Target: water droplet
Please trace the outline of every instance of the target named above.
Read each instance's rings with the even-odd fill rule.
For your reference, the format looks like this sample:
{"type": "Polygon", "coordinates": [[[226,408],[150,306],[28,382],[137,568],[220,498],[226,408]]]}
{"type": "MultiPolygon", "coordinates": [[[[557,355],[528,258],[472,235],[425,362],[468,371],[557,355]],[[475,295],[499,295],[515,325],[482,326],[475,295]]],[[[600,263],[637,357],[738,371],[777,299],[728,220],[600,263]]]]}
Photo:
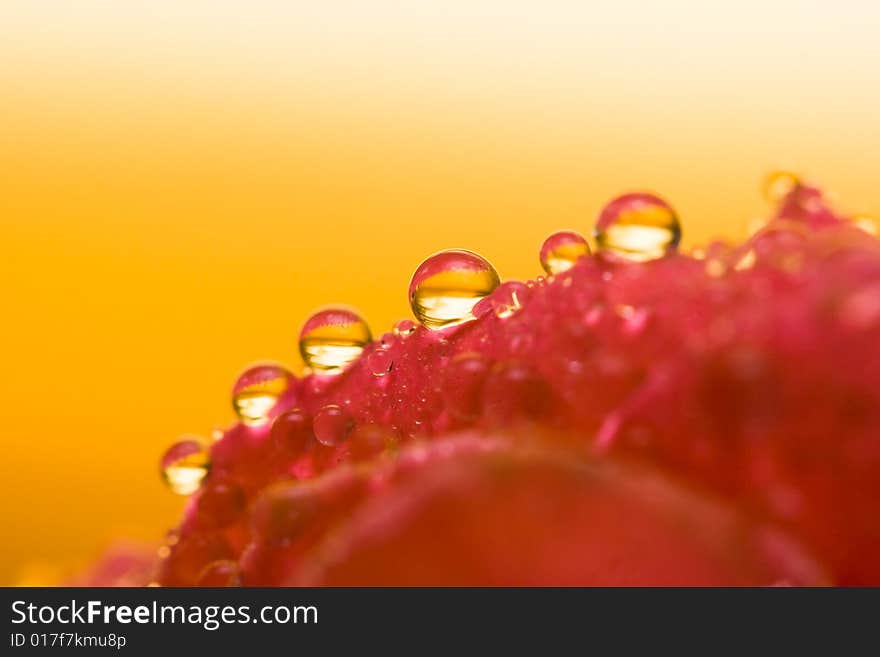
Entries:
{"type": "Polygon", "coordinates": [[[762,191],[765,200],[772,204],[776,204],[781,202],[800,186],[802,183],[799,177],[792,173],[787,171],[776,171],[768,175],[764,182],[762,191]]]}
{"type": "Polygon", "coordinates": [[[417,328],[416,324],[410,320],[407,319],[398,321],[394,326],[393,332],[400,337],[404,338],[407,337],[415,332],[417,328]]]}
{"type": "Polygon", "coordinates": [[[272,363],[252,365],[239,376],[232,390],[232,398],[233,408],[240,421],[247,426],[261,426],[268,421],[279,399],[293,385],[294,377],[290,372],[280,365],[272,363]]]}
{"type": "Polygon", "coordinates": [[[560,231],[549,236],[544,242],[540,251],[540,261],[543,268],[549,274],[554,275],[564,272],[573,266],[578,259],[590,253],[590,249],[586,239],[578,233],[573,231],[560,231]]]}
{"type": "Polygon", "coordinates": [[[299,347],[303,360],[312,371],[323,374],[338,374],[359,357],[365,347],[372,339],[370,329],[362,317],[352,310],[343,308],[330,308],[316,312],[304,325],[300,334],[299,347]]]}
{"type": "Polygon", "coordinates": [[[460,324],[473,318],[472,309],[479,301],[494,291],[500,282],[497,272],[487,260],[472,252],[464,250],[447,250],[429,257],[418,267],[412,278],[409,289],[410,304],[415,315],[421,324],[432,330],[442,329],[460,324]]]}
{"type": "Polygon", "coordinates": [[[368,366],[372,374],[377,377],[381,377],[387,374],[391,371],[393,364],[393,360],[392,356],[387,349],[376,349],[370,353],[367,359],[368,366]]]}
{"type": "Polygon", "coordinates": [[[630,260],[643,262],[661,257],[670,249],[676,248],[681,238],[681,230],[679,221],[675,212],[665,201],[651,194],[640,193],[622,195],[609,203],[602,211],[596,224],[595,235],[599,248],[630,260]]]}
{"type": "Polygon", "coordinates": [[[354,427],[353,421],[347,411],[338,405],[332,404],[323,407],[316,415],[313,422],[313,431],[318,441],[323,445],[330,447],[338,445],[343,442],[354,427]]]}
{"type": "Polygon", "coordinates": [[[307,413],[299,408],[294,408],[279,415],[273,423],[270,433],[271,440],[283,451],[298,455],[305,449],[311,436],[311,422],[307,413]]]}
{"type": "Polygon", "coordinates": [[[167,449],[160,461],[160,472],[163,479],[172,492],[182,495],[189,495],[196,491],[209,471],[210,465],[208,452],[201,440],[196,438],[185,438],[175,443],[167,449]]]}
{"type": "Polygon", "coordinates": [[[495,314],[500,318],[506,318],[511,316],[521,309],[526,302],[532,291],[524,283],[516,281],[509,281],[500,285],[496,291],[492,294],[492,301],[495,314]]]}

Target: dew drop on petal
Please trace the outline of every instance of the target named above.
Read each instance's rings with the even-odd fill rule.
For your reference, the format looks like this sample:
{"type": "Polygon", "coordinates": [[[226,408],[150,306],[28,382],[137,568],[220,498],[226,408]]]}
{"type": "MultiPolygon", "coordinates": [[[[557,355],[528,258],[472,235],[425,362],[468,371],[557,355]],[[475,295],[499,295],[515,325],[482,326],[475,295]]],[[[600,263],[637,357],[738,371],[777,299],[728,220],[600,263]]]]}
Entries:
{"type": "Polygon", "coordinates": [[[302,408],[293,408],[281,414],[274,420],[270,432],[270,437],[277,447],[284,451],[299,454],[305,449],[312,435],[312,426],[311,419],[302,408]]]}
{"type": "Polygon", "coordinates": [[[240,421],[247,426],[261,426],[268,421],[278,401],[294,383],[294,376],[285,368],[277,364],[267,363],[251,366],[240,375],[233,386],[232,395],[233,408],[240,421]]]}
{"type": "Polygon", "coordinates": [[[313,422],[313,431],[316,438],[323,446],[336,446],[343,442],[354,427],[353,421],[347,411],[338,405],[332,404],[323,407],[316,415],[313,422]]]}
{"type": "Polygon", "coordinates": [[[500,283],[499,275],[489,262],[477,254],[466,250],[447,250],[429,257],[415,271],[409,287],[409,300],[414,314],[421,324],[433,331],[461,324],[473,318],[472,309],[482,299],[494,291],[500,283]]]}
{"type": "Polygon", "coordinates": [[[572,267],[580,258],[589,254],[590,250],[587,240],[577,232],[571,231],[562,231],[551,234],[544,242],[540,251],[540,262],[545,271],[552,276],[561,273],[572,267]]]}
{"type": "Polygon", "coordinates": [[[203,442],[195,437],[181,439],[169,447],[163,455],[160,461],[160,471],[162,478],[171,491],[180,495],[190,495],[198,489],[210,468],[209,454],[203,442]]]}
{"type": "Polygon", "coordinates": [[[345,308],[329,308],[317,312],[310,317],[301,330],[299,342],[299,349],[305,364],[314,372],[322,374],[338,374],[359,357],[365,347],[372,339],[369,327],[363,318],[355,311],[345,308]]]}
{"type": "Polygon", "coordinates": [[[418,326],[411,320],[405,319],[395,323],[393,330],[394,334],[402,338],[407,337],[415,332],[418,326]]]}
{"type": "Polygon", "coordinates": [[[644,193],[634,193],[621,196],[610,202],[601,212],[595,227],[595,236],[599,249],[630,260],[642,262],[659,258],[666,254],[668,250],[676,248],[681,238],[681,230],[679,221],[675,211],[664,201],[655,195],[644,193]]]}
{"type": "Polygon", "coordinates": [[[496,291],[492,295],[493,308],[497,316],[503,319],[511,316],[520,310],[526,302],[532,292],[524,283],[517,281],[509,281],[500,285],[496,291]]]}
{"type": "Polygon", "coordinates": [[[381,377],[387,374],[391,371],[393,364],[393,359],[391,353],[386,349],[376,349],[370,353],[367,359],[367,365],[372,374],[377,377],[381,377]]]}

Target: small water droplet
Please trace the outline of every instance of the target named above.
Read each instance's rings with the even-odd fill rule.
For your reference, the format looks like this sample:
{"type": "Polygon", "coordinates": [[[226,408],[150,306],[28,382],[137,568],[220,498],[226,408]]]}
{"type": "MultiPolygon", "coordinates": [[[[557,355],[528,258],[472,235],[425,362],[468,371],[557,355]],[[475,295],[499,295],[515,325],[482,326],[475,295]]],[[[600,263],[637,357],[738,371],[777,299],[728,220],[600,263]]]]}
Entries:
{"type": "Polygon", "coordinates": [[[640,193],[622,195],[610,202],[602,211],[596,224],[595,235],[598,247],[603,250],[630,260],[642,262],[662,257],[668,250],[676,248],[681,238],[681,230],[679,221],[675,212],[665,201],[651,194],[640,193]]]}
{"type": "Polygon", "coordinates": [[[208,451],[201,440],[193,437],[180,440],[168,448],[160,460],[160,473],[166,484],[172,492],[182,495],[190,495],[198,489],[209,470],[210,466],[208,451]]]}
{"type": "Polygon", "coordinates": [[[251,366],[240,375],[233,386],[232,395],[233,408],[240,421],[247,426],[259,426],[265,424],[269,419],[280,397],[286,393],[295,380],[294,376],[282,366],[272,363],[265,363],[251,366]]]}
{"type": "Polygon", "coordinates": [[[393,364],[393,359],[391,353],[385,349],[376,349],[370,353],[367,359],[367,365],[373,375],[377,377],[383,377],[391,371],[393,364]]]}
{"type": "Polygon", "coordinates": [[[765,200],[772,204],[776,204],[781,202],[799,187],[803,184],[797,175],[787,171],[775,171],[768,175],[764,182],[762,191],[765,200]]]}
{"type": "Polygon", "coordinates": [[[500,283],[498,274],[489,262],[474,252],[462,250],[447,250],[429,257],[418,267],[412,278],[409,288],[409,299],[414,314],[421,324],[432,330],[442,329],[460,324],[473,318],[472,309],[482,299],[494,291],[500,283]]]}
{"type": "Polygon", "coordinates": [[[358,313],[350,309],[342,308],[330,308],[315,312],[304,325],[300,333],[299,346],[300,352],[305,363],[312,371],[322,374],[339,374],[361,355],[365,346],[372,340],[371,332],[367,324],[358,313]]]}
{"type": "Polygon", "coordinates": [[[348,412],[338,405],[332,404],[323,407],[316,415],[313,422],[313,432],[318,441],[323,445],[332,447],[338,445],[344,441],[354,427],[354,423],[348,412]]]}
{"type": "Polygon", "coordinates": [[[496,291],[492,294],[492,301],[495,314],[500,318],[506,318],[511,316],[520,310],[526,302],[532,292],[524,283],[517,281],[509,281],[500,285],[496,291]]]}
{"type": "Polygon", "coordinates": [[[540,262],[545,271],[551,275],[559,274],[571,268],[580,258],[589,254],[590,250],[587,240],[577,232],[571,231],[562,231],[551,234],[544,242],[540,251],[540,262]]]}
{"type": "Polygon", "coordinates": [[[303,451],[312,435],[310,418],[304,410],[299,408],[295,408],[280,414],[274,421],[270,433],[270,437],[277,447],[283,451],[298,454],[303,451]]]}
{"type": "Polygon", "coordinates": [[[393,331],[398,337],[404,338],[416,332],[417,326],[412,320],[404,319],[395,323],[393,331]]]}
{"type": "Polygon", "coordinates": [[[379,344],[380,348],[385,349],[390,349],[399,343],[401,338],[396,333],[392,332],[386,332],[380,337],[379,344]]]}

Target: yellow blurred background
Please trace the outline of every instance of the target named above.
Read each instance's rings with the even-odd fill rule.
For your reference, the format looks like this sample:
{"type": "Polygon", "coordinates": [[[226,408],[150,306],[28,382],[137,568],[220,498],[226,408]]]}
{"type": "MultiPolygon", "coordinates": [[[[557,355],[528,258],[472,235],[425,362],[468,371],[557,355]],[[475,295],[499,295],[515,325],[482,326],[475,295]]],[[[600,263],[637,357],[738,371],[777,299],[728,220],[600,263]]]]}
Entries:
{"type": "Polygon", "coordinates": [[[360,308],[378,333],[407,313],[407,279],[422,257],[441,248],[464,247],[481,252],[509,279],[535,276],[540,242],[554,228],[569,227],[588,233],[598,209],[613,195],[636,187],[657,190],[678,207],[689,246],[717,235],[736,236],[764,207],[758,190],[763,175],[777,167],[801,170],[837,193],[845,210],[880,214],[880,4],[866,0],[715,3],[695,0],[588,2],[486,0],[417,2],[359,1],[2,0],[0,11],[0,270],[4,288],[0,390],[3,500],[0,584],[46,581],[87,563],[115,536],[157,540],[175,521],[183,502],[163,489],[155,466],[161,450],[181,432],[206,434],[232,420],[228,389],[239,370],[252,359],[277,359],[299,368],[295,342],[300,324],[316,305],[342,301],[360,308]]]}

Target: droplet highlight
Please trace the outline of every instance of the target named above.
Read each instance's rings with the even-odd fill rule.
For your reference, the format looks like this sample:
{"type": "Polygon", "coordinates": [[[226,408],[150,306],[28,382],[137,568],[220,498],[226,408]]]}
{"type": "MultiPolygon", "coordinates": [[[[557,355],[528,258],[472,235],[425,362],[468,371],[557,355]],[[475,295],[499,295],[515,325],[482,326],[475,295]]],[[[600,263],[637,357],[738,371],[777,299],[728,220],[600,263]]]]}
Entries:
{"type": "Polygon", "coordinates": [[[670,205],[655,195],[644,193],[634,193],[621,196],[610,202],[601,212],[595,228],[595,236],[599,249],[633,261],[643,262],[659,258],[678,246],[681,238],[681,229],[677,215],[670,205]]]}
{"type": "Polygon", "coordinates": [[[180,495],[190,495],[197,490],[208,473],[210,468],[210,464],[208,451],[201,440],[196,438],[185,438],[171,445],[163,455],[160,461],[160,473],[163,480],[171,491],[180,495]]]}
{"type": "Polygon", "coordinates": [[[568,270],[581,258],[589,254],[590,250],[587,240],[577,232],[571,231],[562,231],[551,234],[544,242],[541,248],[539,256],[542,267],[549,275],[555,275],[568,270]]]}
{"type": "Polygon", "coordinates": [[[475,253],[464,250],[448,250],[436,254],[425,260],[414,273],[409,288],[409,299],[414,315],[422,325],[431,330],[439,330],[458,325],[474,318],[472,310],[477,303],[496,289],[500,283],[498,273],[487,260],[475,253]]]}
{"type": "Polygon", "coordinates": [[[366,346],[373,339],[369,327],[364,319],[354,310],[343,308],[330,308],[315,312],[304,325],[300,333],[299,344],[300,353],[306,365],[315,373],[332,375],[341,373],[360,356],[366,346]]]}
{"type": "Polygon", "coordinates": [[[233,388],[232,397],[233,408],[240,421],[247,426],[260,426],[268,422],[281,396],[285,394],[294,383],[294,375],[280,365],[271,363],[253,365],[239,376],[233,388]]]}

